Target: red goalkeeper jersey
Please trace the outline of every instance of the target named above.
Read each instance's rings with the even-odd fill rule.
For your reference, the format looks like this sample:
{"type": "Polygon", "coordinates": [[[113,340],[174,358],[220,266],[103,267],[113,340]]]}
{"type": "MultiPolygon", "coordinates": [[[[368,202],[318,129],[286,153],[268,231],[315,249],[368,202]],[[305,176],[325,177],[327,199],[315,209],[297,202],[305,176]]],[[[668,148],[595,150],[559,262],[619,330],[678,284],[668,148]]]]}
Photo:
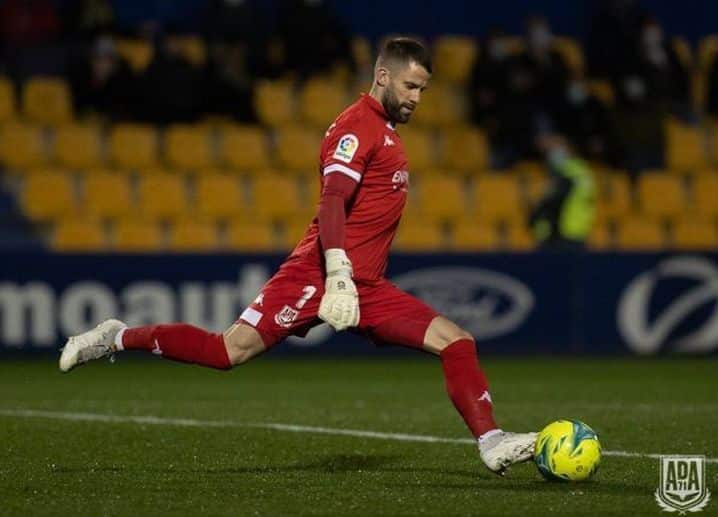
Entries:
{"type": "MultiPolygon", "coordinates": [[[[359,186],[347,210],[345,232],[345,249],[353,265],[354,278],[359,281],[371,282],[384,278],[390,246],[396,232],[407,197],[409,182],[407,158],[400,138],[380,103],[364,93],[357,101],[340,114],[327,131],[321,145],[319,170],[321,183],[330,174],[343,174],[358,182],[359,186]]],[[[323,262],[323,251],[321,246],[316,216],[288,259],[292,263],[305,262],[313,266],[321,266],[323,262]]]]}

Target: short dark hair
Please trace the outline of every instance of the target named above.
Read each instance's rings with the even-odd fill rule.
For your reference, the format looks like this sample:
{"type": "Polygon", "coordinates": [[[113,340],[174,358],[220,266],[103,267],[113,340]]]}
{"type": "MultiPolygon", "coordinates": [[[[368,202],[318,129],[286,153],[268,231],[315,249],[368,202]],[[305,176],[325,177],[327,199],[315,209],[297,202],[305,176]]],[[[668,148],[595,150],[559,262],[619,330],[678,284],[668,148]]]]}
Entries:
{"type": "Polygon", "coordinates": [[[414,62],[423,67],[431,74],[432,68],[431,56],[426,46],[420,40],[409,37],[394,37],[386,40],[381,47],[377,61],[377,64],[381,64],[387,61],[392,61],[408,65],[410,62],[414,62]]]}

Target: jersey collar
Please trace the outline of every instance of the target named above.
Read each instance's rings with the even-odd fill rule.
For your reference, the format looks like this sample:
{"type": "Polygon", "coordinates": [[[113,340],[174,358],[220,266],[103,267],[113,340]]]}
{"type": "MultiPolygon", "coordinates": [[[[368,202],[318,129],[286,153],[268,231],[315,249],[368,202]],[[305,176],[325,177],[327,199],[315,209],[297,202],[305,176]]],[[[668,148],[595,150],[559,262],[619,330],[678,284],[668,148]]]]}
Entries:
{"type": "Polygon", "coordinates": [[[390,129],[395,130],[395,125],[389,118],[383,106],[375,99],[368,94],[362,92],[361,98],[369,107],[387,121],[387,127],[390,129]]]}

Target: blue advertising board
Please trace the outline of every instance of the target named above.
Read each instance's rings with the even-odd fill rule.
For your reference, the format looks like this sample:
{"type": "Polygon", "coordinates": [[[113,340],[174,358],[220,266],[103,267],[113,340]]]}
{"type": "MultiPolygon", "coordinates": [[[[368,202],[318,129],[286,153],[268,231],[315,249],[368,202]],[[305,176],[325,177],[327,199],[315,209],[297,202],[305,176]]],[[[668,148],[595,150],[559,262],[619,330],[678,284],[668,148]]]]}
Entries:
{"type": "MultiPolygon", "coordinates": [[[[718,254],[659,255],[651,254],[574,254],[530,253],[526,254],[396,254],[391,257],[387,276],[396,284],[430,304],[473,334],[482,353],[513,354],[653,354],[670,352],[711,353],[718,348],[718,254]]],[[[110,317],[118,317],[131,325],[183,320],[218,332],[229,326],[257,294],[285,257],[276,255],[60,255],[44,253],[4,253],[0,273],[0,353],[53,350],[62,344],[67,335],[77,334],[110,317]]],[[[318,326],[305,339],[293,338],[272,353],[307,354],[388,353],[349,333],[335,334],[325,325],[318,326]]]]}

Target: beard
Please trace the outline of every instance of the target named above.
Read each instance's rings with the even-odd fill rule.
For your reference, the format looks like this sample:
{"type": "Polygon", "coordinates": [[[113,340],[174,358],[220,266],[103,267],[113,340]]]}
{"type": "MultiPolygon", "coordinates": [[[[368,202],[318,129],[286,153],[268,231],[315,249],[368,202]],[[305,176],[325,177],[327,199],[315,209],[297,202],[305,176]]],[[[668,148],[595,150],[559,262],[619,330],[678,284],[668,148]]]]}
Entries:
{"type": "Polygon", "coordinates": [[[393,89],[389,85],[386,89],[382,100],[382,104],[387,114],[392,121],[396,123],[407,123],[409,120],[413,111],[411,105],[405,103],[401,103],[400,101],[394,93],[393,89]]]}

